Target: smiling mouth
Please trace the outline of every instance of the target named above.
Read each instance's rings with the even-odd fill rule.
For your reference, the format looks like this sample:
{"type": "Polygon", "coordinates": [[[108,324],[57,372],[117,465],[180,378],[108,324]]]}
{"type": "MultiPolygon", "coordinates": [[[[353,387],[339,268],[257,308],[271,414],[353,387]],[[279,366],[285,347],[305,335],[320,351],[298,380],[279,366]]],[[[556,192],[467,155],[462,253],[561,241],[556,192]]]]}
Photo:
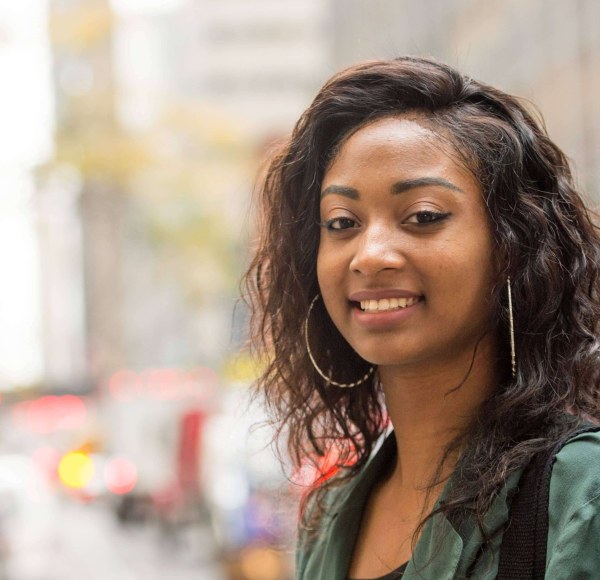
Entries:
{"type": "Polygon", "coordinates": [[[401,298],[387,298],[376,300],[363,300],[359,302],[352,301],[352,305],[356,308],[367,313],[385,312],[407,308],[422,300],[422,297],[414,296],[415,297],[401,298]]]}

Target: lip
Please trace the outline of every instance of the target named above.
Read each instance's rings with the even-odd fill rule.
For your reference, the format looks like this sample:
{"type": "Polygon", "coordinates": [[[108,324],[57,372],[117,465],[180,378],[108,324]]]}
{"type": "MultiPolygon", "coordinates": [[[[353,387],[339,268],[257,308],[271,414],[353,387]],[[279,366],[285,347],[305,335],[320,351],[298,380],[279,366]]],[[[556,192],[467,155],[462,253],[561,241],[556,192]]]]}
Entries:
{"type": "MultiPolygon", "coordinates": [[[[413,305],[394,310],[390,310],[379,312],[366,312],[354,307],[352,309],[352,316],[356,324],[361,327],[366,329],[381,330],[391,329],[396,327],[416,312],[423,304],[423,300],[420,300],[413,305]]],[[[389,297],[406,297],[394,294],[391,296],[382,296],[382,298],[389,297]]],[[[416,296],[414,293],[409,296],[416,296]]],[[[363,298],[364,301],[369,298],[363,298]]]]}
{"type": "Polygon", "coordinates": [[[398,289],[393,289],[379,289],[363,290],[352,293],[349,297],[349,300],[353,302],[359,302],[363,300],[378,300],[386,298],[409,298],[416,297],[421,298],[423,296],[413,291],[398,289]]]}

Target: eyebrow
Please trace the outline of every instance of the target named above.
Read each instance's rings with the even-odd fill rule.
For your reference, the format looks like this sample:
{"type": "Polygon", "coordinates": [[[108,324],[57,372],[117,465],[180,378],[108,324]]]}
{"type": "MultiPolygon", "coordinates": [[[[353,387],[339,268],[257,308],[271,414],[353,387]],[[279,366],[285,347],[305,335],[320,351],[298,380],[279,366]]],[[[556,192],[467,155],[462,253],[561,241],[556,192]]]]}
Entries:
{"type": "MultiPolygon", "coordinates": [[[[458,192],[464,192],[459,187],[450,182],[445,179],[436,177],[424,177],[420,178],[405,180],[394,183],[391,188],[391,193],[394,195],[399,194],[412,189],[429,186],[438,186],[458,192]]],[[[331,194],[335,194],[344,196],[357,201],[360,197],[359,191],[354,188],[345,186],[331,185],[324,189],[321,193],[321,198],[331,194]]]]}
{"type": "Polygon", "coordinates": [[[344,196],[349,198],[355,200],[359,199],[360,195],[357,189],[351,187],[343,186],[331,185],[324,189],[321,193],[321,199],[327,195],[331,194],[335,194],[344,196]]]}
{"type": "Polygon", "coordinates": [[[459,187],[443,178],[433,177],[423,177],[414,179],[401,181],[396,183],[392,186],[392,194],[399,194],[411,189],[429,186],[439,186],[458,192],[464,192],[459,187]]]}

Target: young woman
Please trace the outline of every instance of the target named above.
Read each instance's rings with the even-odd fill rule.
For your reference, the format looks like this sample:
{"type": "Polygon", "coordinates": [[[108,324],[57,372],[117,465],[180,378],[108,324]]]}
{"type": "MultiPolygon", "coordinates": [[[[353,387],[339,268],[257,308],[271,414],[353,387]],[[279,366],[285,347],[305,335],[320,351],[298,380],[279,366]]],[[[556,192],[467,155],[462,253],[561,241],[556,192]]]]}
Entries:
{"type": "MultiPolygon", "coordinates": [[[[533,457],[584,423],[600,420],[599,347],[598,343],[600,239],[571,177],[566,158],[519,100],[430,59],[402,58],[358,65],[337,74],[323,87],[269,167],[261,190],[260,243],[246,278],[256,325],[255,345],[268,363],[257,384],[286,437],[289,453],[299,467],[312,460],[323,471],[303,503],[296,577],[308,580],[395,578],[495,578],[511,502],[523,471],[533,457]]],[[[546,578],[600,578],[600,434],[590,433],[575,437],[557,454],[550,485],[546,578]]]]}

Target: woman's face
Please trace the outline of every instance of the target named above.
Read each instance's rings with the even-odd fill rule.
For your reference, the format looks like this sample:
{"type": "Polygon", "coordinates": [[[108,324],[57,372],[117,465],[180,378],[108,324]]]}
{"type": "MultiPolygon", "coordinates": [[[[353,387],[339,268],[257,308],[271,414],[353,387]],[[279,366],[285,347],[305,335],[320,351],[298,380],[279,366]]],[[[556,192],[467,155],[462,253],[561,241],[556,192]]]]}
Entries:
{"type": "Polygon", "coordinates": [[[491,327],[491,297],[494,274],[491,231],[481,190],[474,176],[453,158],[448,145],[417,119],[392,117],[379,120],[362,128],[347,139],[324,175],[320,206],[321,231],[318,255],[318,280],[325,306],[338,330],[361,357],[374,364],[426,368],[472,356],[475,347],[491,327]]]}

